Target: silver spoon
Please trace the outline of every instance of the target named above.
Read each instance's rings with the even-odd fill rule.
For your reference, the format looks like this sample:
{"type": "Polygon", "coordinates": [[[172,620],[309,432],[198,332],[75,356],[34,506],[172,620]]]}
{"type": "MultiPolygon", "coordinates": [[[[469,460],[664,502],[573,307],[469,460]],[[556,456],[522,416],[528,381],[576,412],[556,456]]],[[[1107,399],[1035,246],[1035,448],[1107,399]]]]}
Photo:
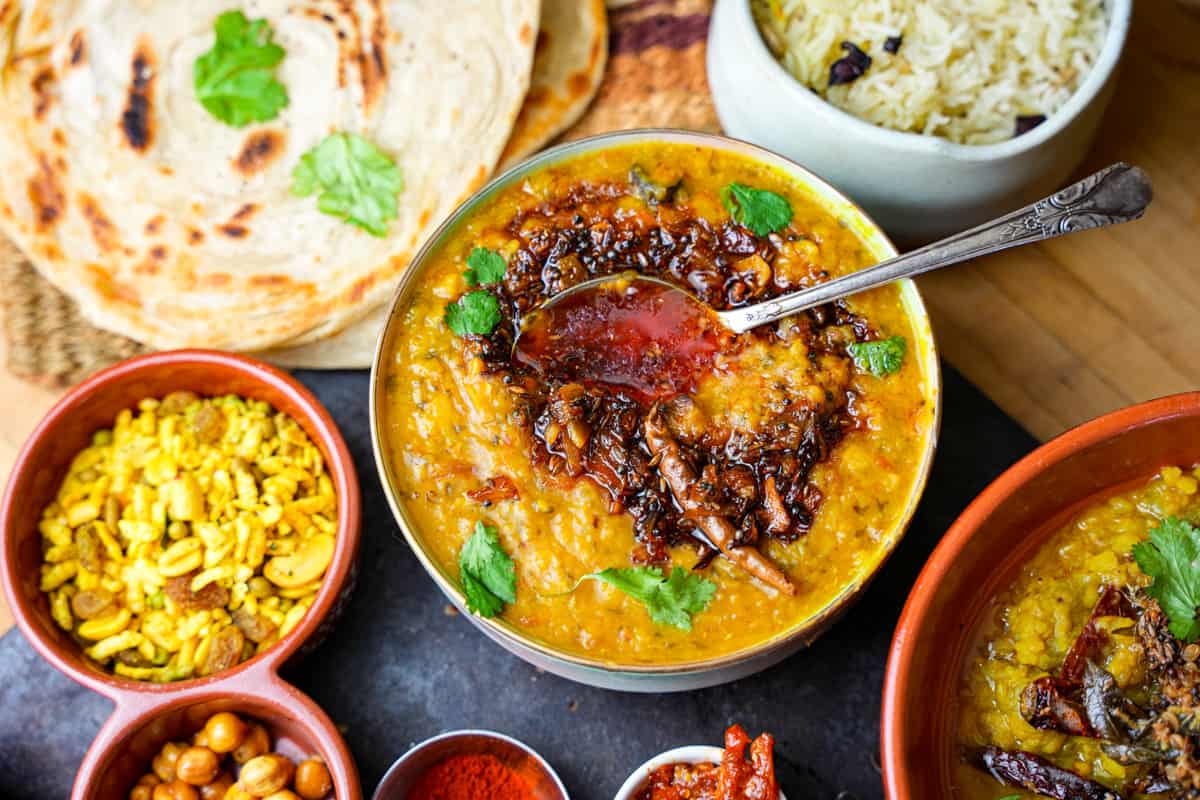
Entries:
{"type": "MultiPolygon", "coordinates": [[[[1017,246],[1029,244],[1080,231],[1132,221],[1142,217],[1153,196],[1149,177],[1138,167],[1119,162],[1026,207],[966,231],[845,276],[751,306],[711,312],[730,331],[738,334],[823,304],[910,277],[1017,246]]],[[[539,310],[550,309],[567,299],[614,281],[611,275],[584,281],[551,297],[539,310]]],[[[651,276],[632,275],[629,280],[663,285],[700,302],[682,288],[651,276]]]]}

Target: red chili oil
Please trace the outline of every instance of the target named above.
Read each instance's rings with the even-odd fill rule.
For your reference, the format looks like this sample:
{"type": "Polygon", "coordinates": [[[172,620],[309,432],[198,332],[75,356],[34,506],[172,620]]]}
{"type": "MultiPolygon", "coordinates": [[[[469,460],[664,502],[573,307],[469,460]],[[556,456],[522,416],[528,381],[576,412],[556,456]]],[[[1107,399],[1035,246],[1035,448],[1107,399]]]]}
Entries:
{"type": "Polygon", "coordinates": [[[574,294],[556,304],[533,313],[524,327],[515,351],[516,360],[544,374],[589,384],[601,384],[620,388],[649,401],[694,391],[698,379],[711,370],[716,355],[722,348],[722,338],[729,335],[710,309],[681,291],[627,274],[574,294]]]}

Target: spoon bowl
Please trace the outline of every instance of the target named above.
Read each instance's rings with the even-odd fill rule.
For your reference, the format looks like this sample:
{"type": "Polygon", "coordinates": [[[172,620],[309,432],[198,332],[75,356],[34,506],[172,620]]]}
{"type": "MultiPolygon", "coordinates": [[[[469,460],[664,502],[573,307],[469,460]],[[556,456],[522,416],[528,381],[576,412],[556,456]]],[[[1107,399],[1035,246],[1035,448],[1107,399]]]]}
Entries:
{"type": "Polygon", "coordinates": [[[689,391],[720,349],[722,339],[858,293],[995,252],[1086,230],[1140,219],[1153,198],[1149,177],[1139,168],[1119,162],[1033,204],[992,221],[860,271],[762,302],[725,310],[714,310],[685,290],[663,279],[629,272],[586,280],[555,295],[524,319],[513,348],[520,361],[542,372],[558,371],[573,379],[621,385],[652,399],[689,391]]]}

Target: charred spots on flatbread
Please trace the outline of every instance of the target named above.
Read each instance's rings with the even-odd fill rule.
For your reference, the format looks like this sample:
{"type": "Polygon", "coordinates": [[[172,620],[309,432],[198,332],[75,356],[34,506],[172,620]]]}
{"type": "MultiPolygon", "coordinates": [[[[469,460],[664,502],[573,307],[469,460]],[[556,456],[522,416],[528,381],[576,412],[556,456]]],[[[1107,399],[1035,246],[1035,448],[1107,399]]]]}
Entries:
{"type": "Polygon", "coordinates": [[[217,227],[218,232],[230,238],[237,239],[245,238],[249,233],[249,229],[242,225],[233,223],[227,223],[217,227]]]}
{"type": "Polygon", "coordinates": [[[33,114],[35,119],[39,120],[43,119],[54,100],[54,88],[56,81],[56,74],[53,67],[47,65],[38,71],[32,79],[31,86],[33,101],[33,114]]]}
{"type": "Polygon", "coordinates": [[[234,161],[234,166],[237,171],[247,177],[263,171],[281,154],[284,148],[285,136],[281,131],[268,129],[257,131],[249,135],[243,143],[238,155],[234,161]]]}
{"type": "Polygon", "coordinates": [[[104,212],[96,198],[85,192],[80,192],[76,198],[81,211],[90,228],[93,239],[101,252],[109,252],[117,249],[120,245],[117,227],[104,212]]]}
{"type": "Polygon", "coordinates": [[[73,33],[69,42],[69,64],[73,67],[81,66],[85,62],[87,55],[87,44],[82,30],[78,30],[73,33]]]}
{"type": "Polygon", "coordinates": [[[258,205],[254,203],[245,203],[231,216],[230,221],[232,223],[245,221],[251,218],[258,210],[258,205]]]}
{"type": "Polygon", "coordinates": [[[188,243],[192,245],[199,245],[204,241],[205,235],[200,229],[192,227],[188,231],[188,243]]]}
{"type": "Polygon", "coordinates": [[[29,180],[27,186],[28,197],[34,212],[35,229],[39,232],[46,232],[56,225],[66,208],[66,199],[57,175],[46,155],[42,152],[38,157],[38,171],[29,180]]]}
{"type": "Polygon", "coordinates": [[[524,44],[529,44],[532,40],[534,34],[532,26],[527,23],[523,23],[519,31],[518,38],[524,44]]]}
{"type": "Polygon", "coordinates": [[[146,40],[141,40],[135,49],[131,64],[131,78],[125,110],[121,116],[120,128],[130,147],[139,152],[144,152],[153,144],[154,130],[153,94],[156,75],[156,62],[153,50],[146,40]]]}
{"type": "Polygon", "coordinates": [[[164,214],[156,214],[145,223],[144,230],[147,236],[154,236],[161,232],[162,227],[166,220],[164,214]]]}
{"type": "Polygon", "coordinates": [[[389,37],[386,13],[382,0],[372,0],[370,4],[374,17],[368,42],[370,53],[363,55],[360,49],[360,67],[365,106],[370,109],[382,94],[388,78],[388,65],[386,55],[386,48],[389,37]]]}

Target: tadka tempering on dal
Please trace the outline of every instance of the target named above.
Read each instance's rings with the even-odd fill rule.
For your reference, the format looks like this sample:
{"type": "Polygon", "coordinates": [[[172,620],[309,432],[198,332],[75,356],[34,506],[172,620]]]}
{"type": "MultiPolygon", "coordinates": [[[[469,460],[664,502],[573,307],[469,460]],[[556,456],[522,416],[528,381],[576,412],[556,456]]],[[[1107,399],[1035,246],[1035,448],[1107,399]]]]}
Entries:
{"type": "Polygon", "coordinates": [[[689,393],[652,401],[635,391],[537,373],[512,360],[512,342],[521,318],[551,296],[585,279],[632,270],[674,281],[717,309],[752,303],[862,268],[872,261],[860,239],[784,173],[744,157],[696,146],[656,143],[613,148],[560,163],[503,190],[459,226],[419,278],[386,362],[383,433],[397,492],[428,552],[447,576],[459,575],[457,556],[478,522],[494,527],[516,567],[517,597],[502,613],[506,622],[556,649],[610,663],[660,665],[714,658],[749,648],[808,620],[877,565],[905,511],[933,425],[914,328],[893,285],[725,340],[722,351],[689,393]],[[576,582],[589,573],[639,564],[692,568],[716,584],[716,593],[688,631],[654,623],[643,605],[599,581],[576,582]],[[447,327],[445,308],[472,291],[463,272],[474,249],[489,248],[507,261],[503,280],[488,289],[497,300],[501,320],[490,335],[455,336],[447,327]],[[791,223],[763,237],[732,221],[720,194],[733,183],[778,193],[792,206],[791,223]],[[708,518],[732,536],[732,554],[755,554],[790,577],[795,594],[774,591],[696,539],[708,518]],[[877,377],[855,366],[849,351],[858,343],[902,336],[911,350],[895,374],[877,377]],[[681,487],[668,461],[696,478],[681,487]]]}
{"type": "Polygon", "coordinates": [[[1142,571],[1133,551],[1166,526],[1178,529],[1200,522],[1200,469],[1165,468],[1149,482],[1090,505],[1043,542],[1014,579],[993,601],[962,672],[957,728],[962,757],[953,774],[958,798],[985,800],[1011,795],[1023,799],[1044,796],[1107,800],[1131,800],[1148,796],[1182,800],[1200,796],[1200,733],[1190,727],[1200,702],[1200,646],[1179,641],[1168,628],[1167,614],[1149,594],[1152,579],[1142,571]]]}

